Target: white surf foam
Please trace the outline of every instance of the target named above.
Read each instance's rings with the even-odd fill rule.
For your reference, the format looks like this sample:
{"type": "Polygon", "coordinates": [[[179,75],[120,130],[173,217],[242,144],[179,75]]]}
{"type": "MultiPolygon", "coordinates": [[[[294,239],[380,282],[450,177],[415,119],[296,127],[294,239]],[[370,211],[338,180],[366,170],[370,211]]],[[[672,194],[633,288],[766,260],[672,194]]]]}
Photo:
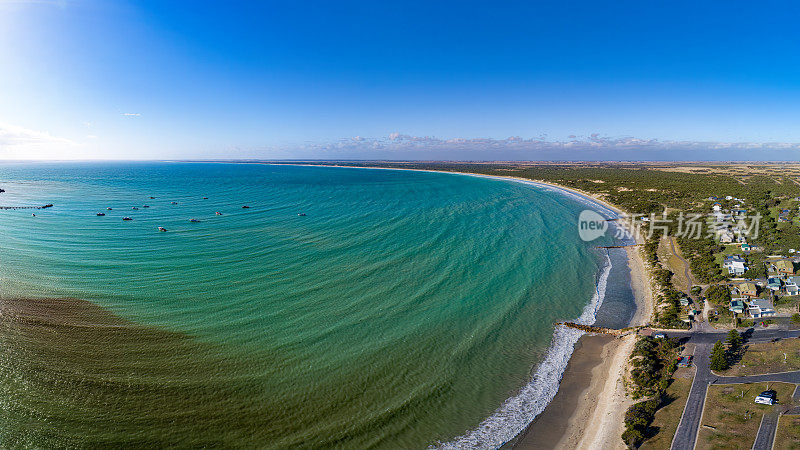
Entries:
{"type": "MultiPolygon", "coordinates": [[[[518,394],[510,398],[490,416],[472,430],[450,442],[436,444],[433,448],[450,449],[483,449],[498,448],[522,432],[544,409],[555,396],[561,379],[578,340],[583,332],[562,326],[555,330],[552,342],[530,382],[523,387],[518,394]]],[[[610,257],[606,256],[607,260],[599,278],[592,300],[585,307],[576,322],[589,325],[595,323],[596,313],[605,296],[607,282],[612,266],[610,257]]]]}

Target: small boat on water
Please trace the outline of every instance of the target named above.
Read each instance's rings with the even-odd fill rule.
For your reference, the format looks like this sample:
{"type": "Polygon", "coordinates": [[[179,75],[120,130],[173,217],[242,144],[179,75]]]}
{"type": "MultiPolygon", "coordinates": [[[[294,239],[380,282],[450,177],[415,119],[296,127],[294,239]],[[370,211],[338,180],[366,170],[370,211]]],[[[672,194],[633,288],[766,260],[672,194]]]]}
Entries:
{"type": "Polygon", "coordinates": [[[149,205],[144,205],[141,207],[145,208],[149,208],[149,205]]]}
{"type": "Polygon", "coordinates": [[[130,217],[126,217],[128,216],[122,218],[123,221],[127,221],[134,220],[130,217]]]}
{"type": "Polygon", "coordinates": [[[113,209],[110,207],[105,208],[110,211],[113,209]]]}
{"type": "Polygon", "coordinates": [[[193,218],[192,218],[188,221],[195,223],[200,222],[200,220],[193,218]]]}
{"type": "Polygon", "coordinates": [[[250,207],[246,205],[245,205],[241,207],[243,208],[241,209],[249,209],[250,207]]]}
{"type": "Polygon", "coordinates": [[[156,199],[156,197],[152,196],[150,196],[149,199],[156,199]]]}
{"type": "Polygon", "coordinates": [[[179,203],[174,201],[170,203],[173,205],[177,205],[179,203]]]}
{"type": "Polygon", "coordinates": [[[55,205],[51,204],[47,204],[43,206],[42,205],[42,209],[49,208],[53,207],[55,205]]]}
{"type": "Polygon", "coordinates": [[[207,200],[209,198],[207,197],[203,197],[204,200],[207,200]]]}
{"type": "Polygon", "coordinates": [[[105,216],[106,214],[101,212],[96,214],[98,216],[105,216]]]}
{"type": "Polygon", "coordinates": [[[160,226],[159,225],[158,230],[162,232],[166,232],[168,230],[165,228],[160,226]]]}
{"type": "Polygon", "coordinates": [[[139,210],[139,208],[137,207],[132,207],[132,210],[139,210]]]}
{"type": "Polygon", "coordinates": [[[218,215],[222,215],[222,213],[218,211],[214,214],[218,215]]]}
{"type": "Polygon", "coordinates": [[[297,213],[299,214],[297,215],[302,217],[307,215],[304,213],[297,213]]]}

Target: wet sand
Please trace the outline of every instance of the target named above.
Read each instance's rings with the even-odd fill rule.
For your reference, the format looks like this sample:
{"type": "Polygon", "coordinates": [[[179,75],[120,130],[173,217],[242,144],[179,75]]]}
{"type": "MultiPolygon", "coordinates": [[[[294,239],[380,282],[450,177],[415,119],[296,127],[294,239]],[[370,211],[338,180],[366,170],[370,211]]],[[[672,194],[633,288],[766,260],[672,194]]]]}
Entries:
{"type": "MultiPolygon", "coordinates": [[[[607,371],[608,360],[604,360],[603,355],[608,353],[608,348],[616,345],[615,339],[611,336],[597,335],[584,335],[578,342],[561,381],[558,392],[553,400],[525,431],[507,447],[529,450],[542,450],[569,447],[574,447],[578,442],[571,442],[567,433],[570,427],[570,422],[589,419],[589,417],[578,417],[579,407],[588,400],[597,396],[599,377],[593,375],[597,372],[607,371]]],[[[590,414],[594,408],[581,408],[590,414]]]]}

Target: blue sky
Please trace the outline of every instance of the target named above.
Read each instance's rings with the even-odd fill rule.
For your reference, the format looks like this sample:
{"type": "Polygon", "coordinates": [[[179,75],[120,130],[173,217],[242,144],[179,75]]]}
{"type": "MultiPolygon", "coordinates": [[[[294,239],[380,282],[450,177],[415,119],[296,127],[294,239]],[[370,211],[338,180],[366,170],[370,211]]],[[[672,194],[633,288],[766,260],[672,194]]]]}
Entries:
{"type": "Polygon", "coordinates": [[[183,1],[121,2],[81,0],[0,1],[0,158],[110,158],[133,159],[215,158],[510,159],[797,159],[800,155],[800,30],[796,23],[800,6],[790,2],[596,2],[457,2],[293,1],[223,2],[183,1]]]}

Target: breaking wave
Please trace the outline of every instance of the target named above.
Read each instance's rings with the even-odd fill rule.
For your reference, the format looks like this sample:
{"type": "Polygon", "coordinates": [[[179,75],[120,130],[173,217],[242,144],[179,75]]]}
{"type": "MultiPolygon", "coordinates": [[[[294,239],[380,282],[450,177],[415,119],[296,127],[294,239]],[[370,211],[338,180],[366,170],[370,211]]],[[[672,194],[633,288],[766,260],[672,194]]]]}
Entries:
{"type": "MultiPolygon", "coordinates": [[[[555,396],[560,382],[576,344],[583,332],[562,326],[556,328],[551,344],[529,383],[522,388],[517,395],[506,400],[504,404],[474,429],[450,442],[438,444],[434,448],[451,449],[498,448],[518,435],[540,414],[555,396]]],[[[597,312],[605,296],[607,282],[612,266],[610,257],[606,256],[606,262],[598,279],[595,293],[576,322],[581,324],[592,325],[595,321],[597,312]]]]}

